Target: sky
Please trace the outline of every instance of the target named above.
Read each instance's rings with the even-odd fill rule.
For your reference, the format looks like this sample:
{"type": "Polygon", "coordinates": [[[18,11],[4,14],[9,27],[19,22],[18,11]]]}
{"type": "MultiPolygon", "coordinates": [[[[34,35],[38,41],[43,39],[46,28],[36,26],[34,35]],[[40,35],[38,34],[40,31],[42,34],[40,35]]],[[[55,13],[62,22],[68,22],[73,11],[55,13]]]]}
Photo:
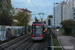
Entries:
{"type": "Polygon", "coordinates": [[[45,19],[46,21],[48,15],[53,15],[53,5],[55,1],[55,3],[59,3],[63,1],[66,1],[66,0],[31,0],[32,2],[30,2],[30,0],[11,0],[11,3],[14,8],[24,8],[24,9],[26,8],[32,12],[32,18],[35,18],[35,16],[40,20],[40,17],[43,17],[43,19],[45,19]],[[43,16],[42,14],[39,16],[39,15],[33,15],[34,14],[44,13],[45,15],[43,16]],[[34,3],[34,5],[32,3],[34,3]],[[34,5],[36,5],[34,6],[34,5]],[[35,7],[35,6],[37,6],[35,7]],[[36,7],[38,7],[36,8],[36,7]]]}

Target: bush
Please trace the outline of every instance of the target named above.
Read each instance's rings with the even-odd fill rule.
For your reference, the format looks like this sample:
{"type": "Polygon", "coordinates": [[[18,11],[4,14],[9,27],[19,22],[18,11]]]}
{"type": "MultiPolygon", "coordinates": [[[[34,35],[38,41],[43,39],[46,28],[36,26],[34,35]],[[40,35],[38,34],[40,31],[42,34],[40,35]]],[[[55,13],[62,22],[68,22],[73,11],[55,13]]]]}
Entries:
{"type": "Polygon", "coordinates": [[[72,28],[75,28],[75,21],[71,20],[65,20],[60,23],[64,29],[65,31],[65,33],[72,33],[72,28]]]}
{"type": "Polygon", "coordinates": [[[65,20],[60,23],[61,24],[63,28],[75,28],[75,21],[71,20],[65,20]]]}

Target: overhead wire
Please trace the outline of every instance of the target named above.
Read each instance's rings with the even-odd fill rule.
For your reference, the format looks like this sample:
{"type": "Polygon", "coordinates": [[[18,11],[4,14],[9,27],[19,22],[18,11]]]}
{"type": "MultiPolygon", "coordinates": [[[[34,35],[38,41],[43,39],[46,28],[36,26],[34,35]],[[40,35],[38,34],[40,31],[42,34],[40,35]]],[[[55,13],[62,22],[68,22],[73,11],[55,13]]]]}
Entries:
{"type": "Polygon", "coordinates": [[[31,0],[30,0],[32,3],[36,8],[39,12],[41,12],[31,0]]]}

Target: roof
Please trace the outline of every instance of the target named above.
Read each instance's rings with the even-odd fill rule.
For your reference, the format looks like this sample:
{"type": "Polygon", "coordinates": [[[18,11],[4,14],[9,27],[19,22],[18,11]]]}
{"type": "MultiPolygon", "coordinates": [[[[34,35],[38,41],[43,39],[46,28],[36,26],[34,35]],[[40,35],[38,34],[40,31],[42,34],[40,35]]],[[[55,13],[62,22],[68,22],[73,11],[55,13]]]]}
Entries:
{"type": "Polygon", "coordinates": [[[42,22],[33,22],[33,24],[40,24],[44,22],[42,22]]]}
{"type": "MultiPolygon", "coordinates": [[[[23,8],[24,9],[19,9],[25,11],[27,10],[23,8]]],[[[29,10],[26,11],[32,13],[31,12],[30,10],[29,10]]],[[[16,9],[18,9],[17,7],[16,9]]]]}
{"type": "Polygon", "coordinates": [[[44,24],[43,24],[32,24],[32,26],[37,26],[35,25],[44,26],[44,24]]]}
{"type": "Polygon", "coordinates": [[[32,26],[33,25],[44,25],[44,23],[42,22],[33,22],[32,26]]]}

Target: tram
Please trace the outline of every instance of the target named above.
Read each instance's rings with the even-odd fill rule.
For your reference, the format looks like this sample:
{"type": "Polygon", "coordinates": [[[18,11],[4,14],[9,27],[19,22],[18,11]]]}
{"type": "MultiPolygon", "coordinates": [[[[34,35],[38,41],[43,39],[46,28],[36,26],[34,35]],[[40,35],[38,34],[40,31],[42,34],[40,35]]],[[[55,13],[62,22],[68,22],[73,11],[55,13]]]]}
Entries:
{"type": "Polygon", "coordinates": [[[32,40],[44,40],[45,36],[45,32],[47,31],[47,28],[45,28],[45,24],[42,22],[33,22],[32,27],[32,40]]]}

